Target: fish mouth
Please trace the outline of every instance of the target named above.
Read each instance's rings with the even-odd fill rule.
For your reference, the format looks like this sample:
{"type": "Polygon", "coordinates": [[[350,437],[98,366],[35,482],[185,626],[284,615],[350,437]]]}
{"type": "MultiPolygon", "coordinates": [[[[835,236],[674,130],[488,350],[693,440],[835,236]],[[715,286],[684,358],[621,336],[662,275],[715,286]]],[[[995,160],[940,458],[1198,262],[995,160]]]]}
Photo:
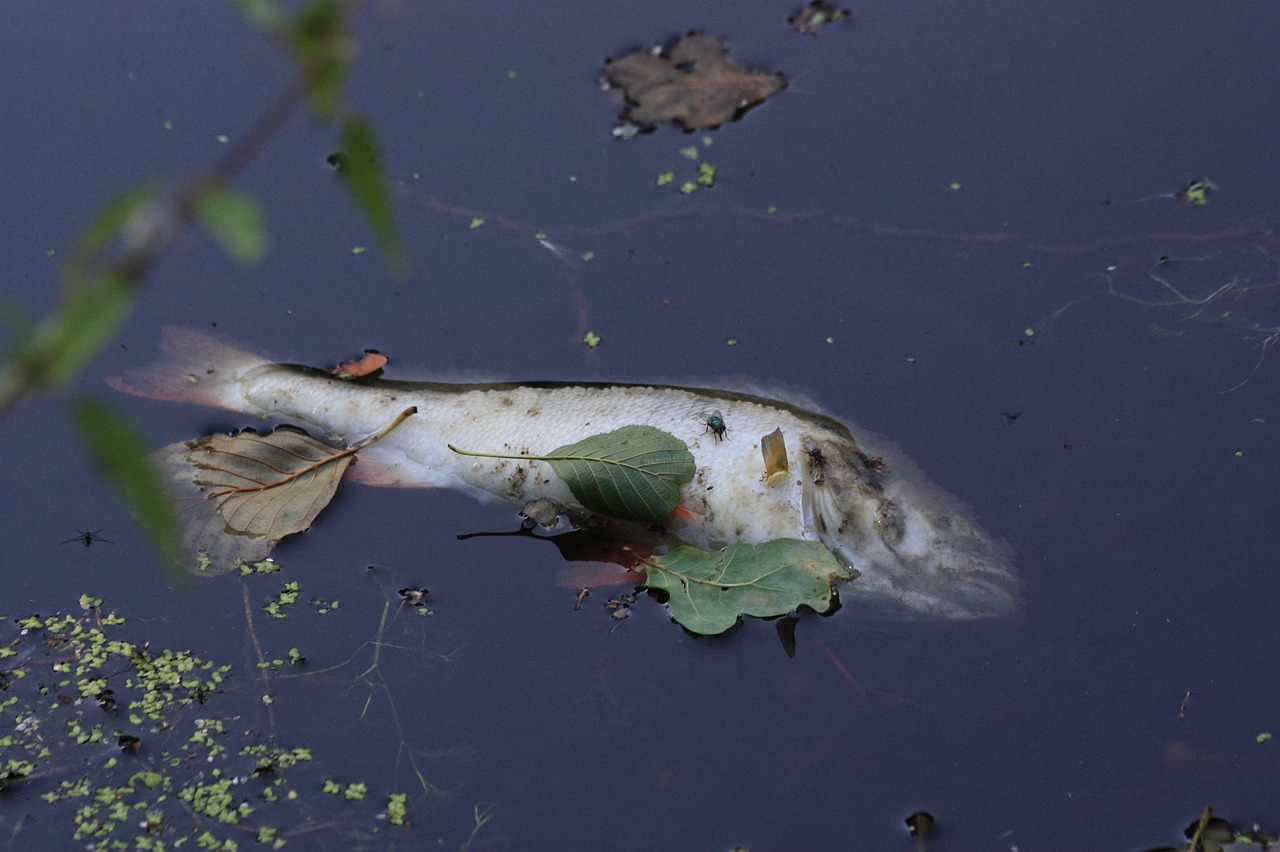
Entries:
{"type": "Polygon", "coordinates": [[[916,617],[968,620],[1012,615],[1018,608],[1017,582],[1011,567],[1012,552],[1006,545],[994,541],[966,517],[968,513],[958,500],[922,479],[892,471],[910,471],[914,467],[897,458],[886,473],[882,460],[869,460],[851,437],[802,435],[806,476],[803,487],[805,519],[825,545],[861,574],[841,590],[844,595],[896,603],[903,614],[916,617]]]}

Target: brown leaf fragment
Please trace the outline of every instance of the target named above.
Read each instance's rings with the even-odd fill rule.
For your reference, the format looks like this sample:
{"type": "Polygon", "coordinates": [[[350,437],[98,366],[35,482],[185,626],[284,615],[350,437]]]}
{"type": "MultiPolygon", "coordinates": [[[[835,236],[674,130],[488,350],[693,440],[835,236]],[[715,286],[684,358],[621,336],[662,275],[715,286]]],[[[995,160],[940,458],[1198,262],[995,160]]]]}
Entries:
{"type": "Polygon", "coordinates": [[[381,373],[383,367],[387,364],[389,359],[376,350],[367,348],[360,359],[346,361],[331,370],[331,374],[345,380],[375,376],[381,373]]]}
{"type": "Polygon", "coordinates": [[[622,89],[630,106],[622,118],[646,130],[651,130],[659,123],[676,122],[688,130],[699,128],[711,129],[739,117],[751,107],[787,86],[784,75],[749,70],[728,60],[723,43],[715,37],[695,32],[684,36],[664,55],[642,50],[628,54],[607,64],[604,75],[611,86],[622,89]]]}

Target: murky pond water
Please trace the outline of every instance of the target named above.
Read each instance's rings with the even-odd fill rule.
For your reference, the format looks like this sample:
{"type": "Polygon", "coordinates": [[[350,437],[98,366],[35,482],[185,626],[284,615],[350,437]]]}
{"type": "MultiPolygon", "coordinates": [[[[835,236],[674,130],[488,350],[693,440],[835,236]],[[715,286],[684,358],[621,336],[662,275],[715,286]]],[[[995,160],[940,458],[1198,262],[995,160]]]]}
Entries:
{"type": "MultiPolygon", "coordinates": [[[[874,3],[812,38],[787,30],[785,3],[477,10],[460,3],[368,9],[349,97],[376,121],[414,274],[393,280],[325,164],[332,137],[299,116],[244,177],[271,217],[272,250],[262,267],[241,271],[195,234],[157,266],[132,322],[76,390],[104,394],[103,378],[151,360],[164,323],[209,330],[306,363],[327,364],[376,346],[406,373],[461,371],[520,379],[701,380],[743,376],[811,391],[829,408],[889,437],[1017,550],[1026,599],[1016,619],[966,624],[891,621],[858,607],[800,621],[796,657],[787,657],[771,624],[753,620],[719,638],[692,639],[643,597],[625,621],[611,620],[601,588],[577,612],[554,547],[518,538],[457,536],[516,528],[515,514],[449,493],[347,488],[310,532],[276,551],[282,574],[179,583],[162,574],[119,506],[81,459],[57,400],[28,404],[5,423],[0,615],[72,611],[86,592],[129,618],[129,637],[232,664],[231,684],[202,710],[314,755],[300,786],[363,781],[380,802],[301,838],[337,847],[357,833],[375,847],[462,847],[471,835],[486,848],[911,849],[902,819],[923,808],[940,821],[929,849],[1135,849],[1168,842],[1208,804],[1235,820],[1277,828],[1276,730],[1274,527],[1278,361],[1266,353],[1279,322],[1274,153],[1278,22],[1268,4],[1079,4],[1052,10],[874,3]],[[788,73],[790,89],[707,137],[666,129],[622,143],[608,135],[620,103],[595,85],[602,60],[697,28],[723,35],[735,60],[788,73]],[[411,829],[369,828],[389,791],[407,791],[411,829]],[[681,195],[690,145],[716,167],[715,187],[681,195]],[[1164,198],[1207,176],[1219,187],[1202,207],[1164,198]],[[272,619],[261,607],[296,580],[300,595],[288,619],[272,619]],[[400,588],[429,587],[431,618],[398,606],[400,588]],[[257,664],[297,648],[308,664],[263,676],[257,664]],[[63,542],[99,528],[110,543],[63,542]]],[[[144,175],[182,176],[211,163],[283,81],[287,65],[229,10],[141,3],[111,12],[93,3],[11,12],[7,74],[6,297],[43,310],[72,237],[111,193],[144,175]]],[[[73,843],[70,811],[50,820],[40,799],[57,775],[0,793],[0,837],[12,848],[73,843]]],[[[234,415],[117,397],[156,445],[247,424],[234,415]]]]}

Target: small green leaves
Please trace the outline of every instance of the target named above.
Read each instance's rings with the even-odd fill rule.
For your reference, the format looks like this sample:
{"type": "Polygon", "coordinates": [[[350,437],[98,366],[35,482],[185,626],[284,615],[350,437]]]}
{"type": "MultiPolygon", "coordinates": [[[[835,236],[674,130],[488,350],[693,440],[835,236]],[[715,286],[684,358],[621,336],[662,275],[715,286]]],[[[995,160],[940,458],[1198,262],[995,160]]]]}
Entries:
{"type": "Polygon", "coordinates": [[[589,348],[596,348],[600,343],[602,339],[600,336],[593,331],[588,330],[582,339],[582,342],[589,348]]]}
{"type": "MultiPolygon", "coordinates": [[[[331,118],[340,102],[341,90],[355,47],[346,28],[344,5],[338,0],[314,0],[301,7],[287,36],[288,43],[306,88],[312,110],[319,118],[331,118]]],[[[261,9],[249,9],[258,17],[265,16],[261,9]]]]}
{"type": "MultiPolygon", "coordinates": [[[[679,503],[680,486],[692,479],[696,470],[693,457],[684,443],[667,432],[649,426],[632,425],[557,448],[542,456],[521,455],[517,458],[548,462],[559,477],[564,480],[576,499],[588,510],[618,518],[656,523],[663,521],[679,503]]],[[[516,458],[508,455],[464,451],[450,444],[449,449],[462,455],[498,458],[516,458]]]]}
{"type": "Polygon", "coordinates": [[[647,587],[667,592],[670,615],[688,630],[702,634],[718,634],[732,627],[741,615],[769,617],[792,613],[802,605],[823,613],[831,607],[833,587],[856,577],[856,572],[842,564],[821,542],[777,538],[757,546],[743,543],[715,553],[684,546],[645,562],[648,570],[647,587]]]}
{"type": "Polygon", "coordinates": [[[408,256],[399,237],[389,194],[381,167],[378,161],[378,148],[372,127],[364,117],[356,117],[346,122],[342,130],[340,144],[344,159],[338,173],[357,208],[361,212],[378,242],[389,267],[394,275],[403,276],[408,272],[408,256]]]}
{"type": "Polygon", "coordinates": [[[407,794],[403,793],[390,793],[386,813],[389,822],[393,825],[398,826],[402,826],[406,824],[407,816],[407,810],[406,806],[407,794]]]}
{"type": "Polygon", "coordinates": [[[200,194],[196,203],[195,213],[197,221],[213,236],[219,241],[227,255],[243,266],[250,266],[261,262],[266,253],[267,239],[263,216],[258,203],[245,193],[223,187],[214,187],[200,194]]]}
{"type": "Polygon", "coordinates": [[[176,566],[181,562],[181,548],[178,522],[167,492],[160,477],[147,454],[147,449],[132,426],[124,421],[111,406],[96,400],[79,400],[73,406],[73,417],[82,442],[102,474],[133,510],[154,548],[169,565],[176,566]]]}

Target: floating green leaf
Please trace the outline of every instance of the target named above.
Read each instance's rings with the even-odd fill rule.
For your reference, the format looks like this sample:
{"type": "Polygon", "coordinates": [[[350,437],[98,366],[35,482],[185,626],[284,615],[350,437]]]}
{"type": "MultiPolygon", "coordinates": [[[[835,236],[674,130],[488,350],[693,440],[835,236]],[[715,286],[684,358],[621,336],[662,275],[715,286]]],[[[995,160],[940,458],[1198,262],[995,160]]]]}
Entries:
{"type": "Polygon", "coordinates": [[[647,587],[666,591],[671,616],[690,631],[701,634],[718,634],[732,627],[741,615],[772,617],[793,612],[802,605],[823,613],[831,607],[833,587],[856,577],[858,573],[844,565],[820,542],[778,538],[756,546],[743,543],[715,553],[685,546],[645,562],[648,572],[647,587]]]}
{"type": "Polygon", "coordinates": [[[623,519],[661,523],[679,503],[680,486],[691,479],[696,471],[693,457],[684,443],[667,432],[649,426],[632,425],[606,433],[591,436],[578,442],[560,447],[543,456],[515,456],[464,451],[449,444],[450,449],[463,455],[498,458],[516,458],[548,462],[584,507],[591,511],[623,519]]]}

